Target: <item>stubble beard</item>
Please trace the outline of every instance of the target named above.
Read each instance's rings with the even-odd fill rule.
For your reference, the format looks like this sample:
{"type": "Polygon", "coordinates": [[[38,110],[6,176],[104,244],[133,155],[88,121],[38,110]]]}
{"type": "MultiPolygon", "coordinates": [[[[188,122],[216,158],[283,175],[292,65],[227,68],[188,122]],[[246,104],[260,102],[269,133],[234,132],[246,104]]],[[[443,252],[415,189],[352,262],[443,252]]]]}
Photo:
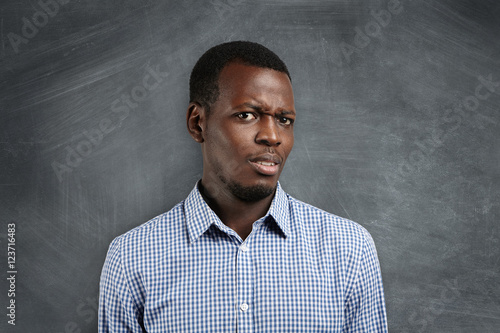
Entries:
{"type": "Polygon", "coordinates": [[[249,186],[245,186],[239,182],[235,180],[231,180],[227,178],[224,174],[224,170],[219,162],[215,161],[213,163],[215,171],[213,175],[219,179],[222,184],[224,184],[232,195],[242,201],[247,202],[257,202],[266,198],[275,192],[277,185],[271,186],[260,184],[249,186]]]}
{"type": "Polygon", "coordinates": [[[245,186],[235,181],[228,181],[220,177],[222,182],[225,183],[232,194],[239,199],[246,202],[256,202],[264,199],[273,194],[276,189],[276,187],[261,185],[245,186]]]}
{"type": "Polygon", "coordinates": [[[215,181],[215,177],[219,180],[228,191],[228,193],[240,200],[246,202],[257,202],[266,198],[274,193],[277,187],[277,183],[273,186],[269,186],[261,184],[249,186],[245,186],[239,182],[234,180],[230,180],[222,174],[222,170],[219,166],[216,173],[212,173],[212,177],[208,176],[207,179],[203,177],[200,189],[204,197],[214,199],[220,194],[220,190],[215,189],[219,186],[212,187],[209,185],[215,181]],[[212,181],[209,181],[211,177],[212,181]]]}

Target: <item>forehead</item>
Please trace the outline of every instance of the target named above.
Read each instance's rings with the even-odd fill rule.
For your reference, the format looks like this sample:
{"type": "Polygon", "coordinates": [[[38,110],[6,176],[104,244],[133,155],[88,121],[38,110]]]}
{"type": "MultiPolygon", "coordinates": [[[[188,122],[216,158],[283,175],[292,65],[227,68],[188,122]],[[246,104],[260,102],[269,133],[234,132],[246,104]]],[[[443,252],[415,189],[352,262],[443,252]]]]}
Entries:
{"type": "Polygon", "coordinates": [[[253,100],[262,104],[267,104],[271,108],[280,108],[294,110],[294,102],[293,91],[290,80],[287,74],[268,68],[263,68],[244,64],[237,62],[232,62],[225,66],[220,73],[218,82],[219,88],[219,101],[232,101],[236,103],[242,100],[253,100]]]}

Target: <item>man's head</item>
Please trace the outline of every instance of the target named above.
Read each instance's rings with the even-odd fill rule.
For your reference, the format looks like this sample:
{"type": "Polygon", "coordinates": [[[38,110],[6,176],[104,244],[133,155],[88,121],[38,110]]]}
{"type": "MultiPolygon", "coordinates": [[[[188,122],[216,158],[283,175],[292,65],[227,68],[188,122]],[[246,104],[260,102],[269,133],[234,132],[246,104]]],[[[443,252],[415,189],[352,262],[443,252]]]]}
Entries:
{"type": "Polygon", "coordinates": [[[290,77],[285,65],[273,52],[258,44],[247,42],[234,42],[216,46],[205,53],[196,64],[191,77],[191,100],[188,108],[187,119],[188,130],[193,138],[202,145],[203,161],[203,172],[202,185],[212,197],[224,195],[244,201],[254,202],[267,198],[274,193],[279,176],[293,145],[293,124],[295,117],[294,101],[290,77]]]}
{"type": "Polygon", "coordinates": [[[192,70],[189,83],[190,87],[190,102],[195,102],[209,110],[212,103],[216,101],[220,93],[219,88],[218,80],[221,70],[228,64],[232,62],[240,62],[247,65],[272,69],[287,74],[291,82],[291,77],[285,64],[275,53],[260,44],[246,41],[237,41],[220,44],[211,48],[202,55],[197,62],[192,70]]]}

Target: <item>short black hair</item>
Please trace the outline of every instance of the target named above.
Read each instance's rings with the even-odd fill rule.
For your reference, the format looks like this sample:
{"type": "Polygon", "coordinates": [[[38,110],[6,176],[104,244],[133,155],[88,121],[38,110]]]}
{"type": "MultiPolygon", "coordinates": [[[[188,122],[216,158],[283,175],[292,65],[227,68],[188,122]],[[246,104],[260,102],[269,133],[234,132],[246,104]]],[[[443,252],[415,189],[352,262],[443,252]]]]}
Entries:
{"type": "Polygon", "coordinates": [[[225,66],[233,62],[239,62],[247,65],[265,68],[269,68],[287,74],[291,82],[291,77],[285,64],[275,53],[262,45],[257,43],[246,41],[234,41],[217,45],[206,51],[199,59],[196,63],[191,73],[189,82],[190,94],[190,102],[197,102],[209,111],[211,104],[217,101],[219,94],[218,80],[220,73],[225,66]]]}

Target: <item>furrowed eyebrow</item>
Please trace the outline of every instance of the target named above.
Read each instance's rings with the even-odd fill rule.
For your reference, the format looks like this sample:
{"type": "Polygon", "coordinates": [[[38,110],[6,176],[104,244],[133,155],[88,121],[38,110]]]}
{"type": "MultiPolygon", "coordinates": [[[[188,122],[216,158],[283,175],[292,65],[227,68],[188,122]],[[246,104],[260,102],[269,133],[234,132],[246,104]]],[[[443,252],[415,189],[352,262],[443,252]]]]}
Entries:
{"type": "MultiPolygon", "coordinates": [[[[247,107],[252,109],[258,112],[263,112],[263,108],[259,106],[249,103],[244,103],[237,106],[235,107],[238,108],[243,107],[247,107]]],[[[291,110],[282,110],[278,112],[281,115],[296,115],[295,111],[291,110]]]]}
{"type": "Polygon", "coordinates": [[[262,111],[263,109],[262,107],[252,104],[248,103],[244,103],[242,104],[241,104],[237,106],[236,107],[236,108],[247,107],[255,110],[256,111],[262,111]]]}
{"type": "Polygon", "coordinates": [[[284,110],[279,113],[282,115],[296,115],[296,113],[292,110],[284,110]]]}

